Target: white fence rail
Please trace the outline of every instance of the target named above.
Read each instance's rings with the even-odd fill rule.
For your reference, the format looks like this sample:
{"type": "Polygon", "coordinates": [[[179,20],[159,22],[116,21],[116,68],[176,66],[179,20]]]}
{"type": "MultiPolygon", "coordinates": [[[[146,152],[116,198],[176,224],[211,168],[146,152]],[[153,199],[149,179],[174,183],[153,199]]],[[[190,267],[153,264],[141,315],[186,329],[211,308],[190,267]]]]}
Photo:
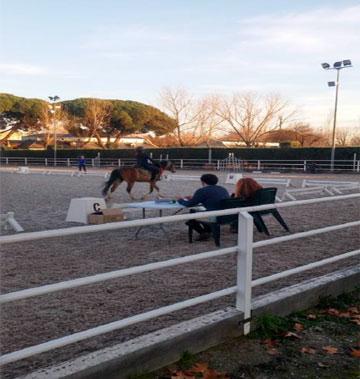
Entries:
{"type": "MultiPolygon", "coordinates": [[[[331,160],[260,160],[242,159],[234,157],[229,157],[225,159],[189,159],[185,158],[181,159],[175,159],[167,155],[154,156],[154,159],[171,159],[178,168],[185,169],[219,170],[236,172],[241,171],[280,171],[315,172],[330,171],[331,165],[331,160]]],[[[78,158],[57,158],[55,162],[53,158],[12,157],[0,157],[0,165],[21,166],[77,167],[78,165],[78,158]]],[[[102,158],[96,157],[86,159],[87,166],[97,168],[113,168],[121,166],[129,166],[135,164],[135,158],[102,158]]],[[[354,159],[352,160],[335,160],[334,165],[335,171],[344,171],[360,173],[360,160],[354,159]]]]}
{"type": "MultiPolygon", "coordinates": [[[[248,333],[250,326],[249,322],[251,310],[251,289],[256,286],[300,272],[354,256],[360,254],[360,249],[295,268],[263,278],[252,280],[252,259],[253,249],[260,247],[352,227],[359,226],[360,221],[356,221],[274,238],[253,243],[253,220],[248,212],[268,209],[289,207],[326,202],[360,198],[360,193],[328,198],[314,199],[276,204],[216,211],[195,213],[197,219],[223,215],[238,214],[239,220],[238,240],[237,245],[229,248],[214,250],[190,256],[168,260],[91,276],[0,295],[0,303],[5,303],[90,284],[98,283],[107,280],[160,269],[177,265],[230,254],[237,253],[237,282],[235,286],[166,306],[67,336],[0,356],[0,364],[5,364],[48,351],[144,321],[198,304],[232,294],[236,294],[236,309],[244,313],[244,334],[248,333]]],[[[176,222],[195,218],[194,214],[188,214],[141,220],[134,220],[109,224],[75,227],[64,229],[52,230],[0,237],[0,244],[6,244],[48,238],[85,233],[97,232],[164,223],[176,222]]]]}

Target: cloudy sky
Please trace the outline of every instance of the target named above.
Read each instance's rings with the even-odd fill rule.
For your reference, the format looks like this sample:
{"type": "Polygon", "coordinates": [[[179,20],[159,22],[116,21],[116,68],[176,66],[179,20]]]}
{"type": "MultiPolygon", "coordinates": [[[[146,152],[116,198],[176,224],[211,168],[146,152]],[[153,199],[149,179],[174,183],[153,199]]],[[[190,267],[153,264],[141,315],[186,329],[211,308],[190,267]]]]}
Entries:
{"type": "Polygon", "coordinates": [[[199,96],[209,93],[229,94],[235,91],[252,90],[262,93],[277,92],[298,107],[305,120],[316,126],[323,127],[333,110],[335,88],[327,88],[327,82],[335,79],[336,71],[323,71],[320,63],[351,59],[355,67],[342,70],[339,103],[339,126],[360,126],[360,1],[304,0],[300,1],[278,0],[150,0],[0,0],[0,91],[28,97],[36,97],[46,99],[48,95],[57,95],[64,99],[88,96],[137,100],[156,105],[160,89],[165,86],[175,87],[182,86],[199,96]]]}

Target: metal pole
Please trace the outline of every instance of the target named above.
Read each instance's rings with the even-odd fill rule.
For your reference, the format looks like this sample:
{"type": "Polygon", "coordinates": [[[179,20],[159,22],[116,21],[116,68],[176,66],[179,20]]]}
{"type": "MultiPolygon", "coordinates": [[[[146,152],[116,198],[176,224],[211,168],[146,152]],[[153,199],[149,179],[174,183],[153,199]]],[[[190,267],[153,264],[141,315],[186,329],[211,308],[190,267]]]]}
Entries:
{"type": "Polygon", "coordinates": [[[56,129],[55,112],[55,106],[53,102],[52,106],[53,112],[53,121],[54,139],[54,166],[56,166],[57,152],[57,138],[56,129]]]}
{"type": "Polygon", "coordinates": [[[331,160],[331,171],[334,171],[335,150],[335,137],[336,129],[337,109],[338,98],[339,82],[339,77],[340,69],[337,69],[337,73],[336,90],[335,100],[334,119],[333,126],[332,141],[331,160]]]}

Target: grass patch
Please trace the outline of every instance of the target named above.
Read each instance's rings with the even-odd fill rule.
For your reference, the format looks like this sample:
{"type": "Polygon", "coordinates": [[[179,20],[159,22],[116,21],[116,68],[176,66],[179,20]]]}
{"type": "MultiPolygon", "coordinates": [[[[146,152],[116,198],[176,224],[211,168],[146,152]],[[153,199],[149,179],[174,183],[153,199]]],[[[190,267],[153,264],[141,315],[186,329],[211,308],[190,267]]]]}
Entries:
{"type": "Polygon", "coordinates": [[[321,309],[332,308],[336,308],[340,310],[345,310],[350,306],[353,304],[359,302],[360,290],[359,288],[354,291],[350,293],[346,293],[341,295],[337,297],[328,296],[319,298],[319,303],[317,307],[321,309]]]}
{"type": "Polygon", "coordinates": [[[257,338],[271,338],[277,336],[282,333],[290,329],[291,322],[288,318],[284,318],[276,315],[270,314],[265,314],[260,316],[256,320],[257,329],[251,334],[252,337],[257,338]]]}
{"type": "Polygon", "coordinates": [[[193,354],[187,351],[185,351],[182,355],[180,359],[177,363],[177,364],[181,370],[185,370],[189,369],[196,363],[197,359],[197,357],[193,354]]]}

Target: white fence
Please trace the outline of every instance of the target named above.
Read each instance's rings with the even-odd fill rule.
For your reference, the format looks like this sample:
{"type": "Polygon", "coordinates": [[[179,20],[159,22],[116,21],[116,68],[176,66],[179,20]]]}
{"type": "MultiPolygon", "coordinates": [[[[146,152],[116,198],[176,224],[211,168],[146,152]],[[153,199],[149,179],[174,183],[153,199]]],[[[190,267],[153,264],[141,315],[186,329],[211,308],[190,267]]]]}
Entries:
{"type": "MultiPolygon", "coordinates": [[[[6,303],[90,284],[102,282],[107,280],[160,269],[220,256],[237,253],[237,280],[236,285],[218,291],[166,306],[113,322],[37,345],[6,354],[0,357],[0,364],[6,364],[109,332],[198,304],[232,294],[236,294],[235,308],[244,313],[244,334],[248,333],[250,329],[251,301],[251,292],[253,287],[260,285],[301,272],[358,255],[360,250],[353,251],[261,278],[252,281],[252,261],[253,249],[274,244],[343,229],[360,225],[360,221],[355,221],[288,235],[260,241],[253,243],[253,220],[248,212],[276,208],[280,208],[360,198],[360,193],[328,198],[314,199],[259,206],[207,212],[196,213],[197,219],[223,215],[238,214],[239,225],[237,245],[232,247],[215,250],[193,255],[95,275],[5,294],[0,296],[0,304],[6,303]]],[[[54,237],[74,235],[134,227],[183,221],[194,218],[194,214],[179,215],[98,225],[75,227],[64,229],[51,230],[0,237],[0,244],[4,245],[11,243],[22,242],[54,237]]]]}
{"type": "MultiPolygon", "coordinates": [[[[330,171],[331,165],[331,160],[246,160],[234,157],[229,157],[224,160],[206,159],[175,159],[170,156],[154,156],[154,159],[170,159],[175,163],[176,167],[183,169],[192,169],[234,171],[278,171],[287,172],[291,171],[300,172],[314,172],[330,171]]],[[[31,166],[72,167],[78,165],[78,158],[57,158],[55,163],[53,158],[12,157],[11,157],[0,157],[0,165],[31,166]]],[[[127,158],[102,158],[96,157],[86,159],[87,166],[99,168],[112,168],[122,166],[135,165],[135,159],[127,158]]],[[[360,160],[354,158],[353,160],[336,160],[334,163],[334,170],[360,173],[360,160]]]]}

